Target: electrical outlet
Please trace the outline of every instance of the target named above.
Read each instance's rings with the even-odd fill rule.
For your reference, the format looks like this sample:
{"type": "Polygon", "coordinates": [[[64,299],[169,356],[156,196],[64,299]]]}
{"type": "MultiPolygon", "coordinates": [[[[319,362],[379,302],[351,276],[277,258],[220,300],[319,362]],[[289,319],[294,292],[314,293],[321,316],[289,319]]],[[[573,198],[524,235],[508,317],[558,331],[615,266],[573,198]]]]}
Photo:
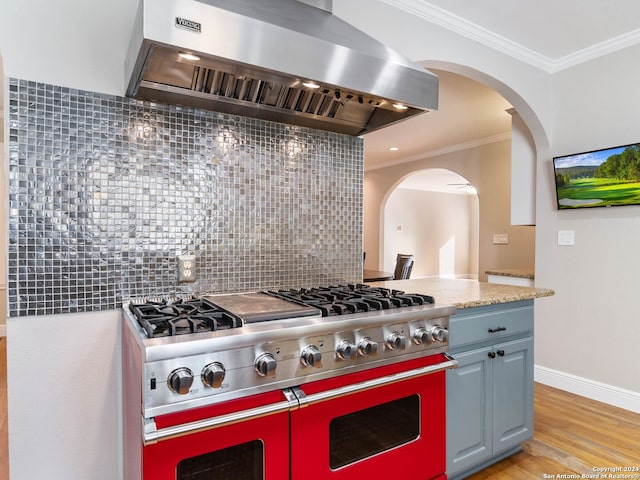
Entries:
{"type": "Polygon", "coordinates": [[[178,282],[196,282],[196,259],[195,255],[189,254],[184,255],[178,255],[178,282]]]}

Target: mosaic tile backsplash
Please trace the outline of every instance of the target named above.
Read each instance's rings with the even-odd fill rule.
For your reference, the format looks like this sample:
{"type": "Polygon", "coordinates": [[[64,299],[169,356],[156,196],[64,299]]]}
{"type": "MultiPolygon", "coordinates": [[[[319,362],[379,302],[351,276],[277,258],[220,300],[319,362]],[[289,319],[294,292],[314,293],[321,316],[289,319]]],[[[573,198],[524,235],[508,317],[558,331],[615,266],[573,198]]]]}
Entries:
{"type": "Polygon", "coordinates": [[[153,104],[124,98],[15,79],[9,81],[9,254],[8,265],[9,313],[10,317],[120,308],[123,300],[139,296],[236,292],[359,281],[362,274],[362,213],[363,143],[359,138],[201,110],[153,104]],[[197,282],[177,283],[177,255],[193,252],[197,263],[197,282]]]}

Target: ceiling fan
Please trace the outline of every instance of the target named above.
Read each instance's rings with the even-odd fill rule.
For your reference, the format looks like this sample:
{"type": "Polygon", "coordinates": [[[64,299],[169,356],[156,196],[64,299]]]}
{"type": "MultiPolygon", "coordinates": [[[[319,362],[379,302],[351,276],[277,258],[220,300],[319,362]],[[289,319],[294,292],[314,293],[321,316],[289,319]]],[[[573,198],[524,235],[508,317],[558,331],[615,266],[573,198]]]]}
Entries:
{"type": "Polygon", "coordinates": [[[458,190],[459,189],[465,189],[467,194],[473,195],[477,194],[477,190],[476,189],[471,183],[467,182],[465,183],[448,183],[447,186],[456,186],[458,190]]]}

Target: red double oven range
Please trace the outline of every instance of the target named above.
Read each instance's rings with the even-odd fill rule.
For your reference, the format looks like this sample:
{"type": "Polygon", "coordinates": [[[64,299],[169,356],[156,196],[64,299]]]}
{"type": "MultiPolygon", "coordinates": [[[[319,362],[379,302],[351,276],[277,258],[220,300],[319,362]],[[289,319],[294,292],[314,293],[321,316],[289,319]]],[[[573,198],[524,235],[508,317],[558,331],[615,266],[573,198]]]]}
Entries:
{"type": "Polygon", "coordinates": [[[125,447],[125,480],[336,480],[364,478],[445,479],[445,371],[458,363],[447,355],[449,316],[455,313],[455,307],[435,305],[433,297],[359,285],[173,299],[138,299],[125,305],[123,340],[125,447]]]}

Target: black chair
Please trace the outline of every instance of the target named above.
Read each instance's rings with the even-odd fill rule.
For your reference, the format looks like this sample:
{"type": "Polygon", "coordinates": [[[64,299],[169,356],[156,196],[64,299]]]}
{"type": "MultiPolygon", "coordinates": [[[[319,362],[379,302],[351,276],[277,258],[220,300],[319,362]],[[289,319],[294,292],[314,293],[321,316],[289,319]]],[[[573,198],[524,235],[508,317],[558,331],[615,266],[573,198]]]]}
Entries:
{"type": "Polygon", "coordinates": [[[401,254],[397,254],[396,266],[394,272],[394,280],[409,279],[412,269],[414,263],[414,259],[413,255],[401,254]]]}

